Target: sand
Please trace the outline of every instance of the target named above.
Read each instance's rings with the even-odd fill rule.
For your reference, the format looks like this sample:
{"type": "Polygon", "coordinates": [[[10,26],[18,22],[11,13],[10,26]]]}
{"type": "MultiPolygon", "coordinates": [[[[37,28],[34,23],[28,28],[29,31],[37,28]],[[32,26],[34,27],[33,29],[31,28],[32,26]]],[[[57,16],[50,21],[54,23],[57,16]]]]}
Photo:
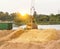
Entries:
{"type": "Polygon", "coordinates": [[[15,42],[26,42],[24,43],[31,42],[48,42],[48,41],[57,39],[57,33],[55,29],[48,29],[44,30],[32,29],[33,30],[28,30],[26,31],[17,38],[10,41],[15,42]]]}
{"type": "MultiPolygon", "coordinates": [[[[57,33],[56,35],[57,35],[57,39],[55,39],[56,38],[54,35],[55,38],[51,39],[51,40],[45,43],[45,42],[37,42],[37,41],[33,41],[33,42],[20,42],[21,40],[20,41],[17,39],[22,38],[22,34],[24,36],[24,33],[23,33],[24,32],[23,30],[21,30],[19,31],[17,30],[18,32],[17,32],[18,35],[18,32],[20,32],[19,34],[21,35],[18,36],[18,38],[16,34],[16,32],[13,32],[12,34],[10,34],[7,37],[10,38],[10,40],[6,41],[5,42],[2,40],[5,43],[0,46],[0,49],[60,49],[60,30],[56,30],[54,29],[57,33]],[[22,31],[22,33],[20,31],[22,31]],[[13,36],[13,35],[15,35],[13,36]],[[12,37],[14,37],[12,38],[12,37]],[[17,37],[17,38],[16,37],[17,37]]],[[[27,30],[25,31],[25,34],[27,38],[27,35],[26,34],[27,34],[27,30]]],[[[36,32],[40,32],[40,31],[37,31],[35,30],[35,34],[36,32]]],[[[6,37],[4,38],[5,39],[7,40],[6,37]]],[[[47,32],[49,32],[49,30],[47,32]]],[[[31,31],[28,31],[31,32],[31,31]]],[[[32,34],[34,31],[33,31],[32,34]]],[[[53,33],[53,32],[52,32],[53,33]]]]}
{"type": "Polygon", "coordinates": [[[0,30],[0,38],[6,36],[14,31],[15,30],[0,30]]]}

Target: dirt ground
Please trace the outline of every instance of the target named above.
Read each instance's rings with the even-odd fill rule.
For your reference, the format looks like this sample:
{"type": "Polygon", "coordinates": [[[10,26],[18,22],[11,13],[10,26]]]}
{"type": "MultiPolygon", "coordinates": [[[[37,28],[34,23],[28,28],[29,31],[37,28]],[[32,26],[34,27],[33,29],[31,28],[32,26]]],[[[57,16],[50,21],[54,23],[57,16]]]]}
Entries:
{"type": "Polygon", "coordinates": [[[6,36],[14,31],[15,30],[0,30],[0,38],[6,36]]]}
{"type": "MultiPolygon", "coordinates": [[[[4,41],[0,42],[1,46],[0,46],[0,49],[60,49],[60,30],[56,30],[57,32],[58,39],[57,40],[52,40],[46,43],[40,43],[40,42],[32,42],[32,43],[17,43],[17,42],[15,43],[15,42],[3,42],[4,41]]],[[[14,30],[4,30],[2,31],[2,30],[0,30],[0,38],[7,36],[8,35],[15,31],[14,30]]],[[[14,36],[16,33],[14,33],[14,36]]],[[[19,31],[18,32],[19,32],[19,31]]],[[[20,33],[19,34],[20,34],[20,33]]]]}

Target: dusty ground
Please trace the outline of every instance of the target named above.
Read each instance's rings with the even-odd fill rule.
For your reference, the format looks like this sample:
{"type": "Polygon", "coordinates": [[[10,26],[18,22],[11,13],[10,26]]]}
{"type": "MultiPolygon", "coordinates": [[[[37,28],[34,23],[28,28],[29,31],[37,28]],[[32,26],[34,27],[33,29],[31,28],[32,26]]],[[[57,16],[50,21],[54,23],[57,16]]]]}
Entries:
{"type": "Polygon", "coordinates": [[[58,38],[60,38],[60,30],[57,30],[58,38]]]}
{"type": "MultiPolygon", "coordinates": [[[[0,39],[0,44],[1,44],[0,49],[60,49],[60,30],[56,30],[57,31],[57,36],[58,36],[57,40],[52,40],[46,43],[40,43],[41,42],[21,43],[21,42],[19,43],[18,42],[4,42],[7,37],[8,40],[10,40],[11,38],[14,38],[20,35],[19,34],[21,34],[21,33],[16,34],[16,32],[14,32],[14,30],[4,30],[3,32],[2,30],[0,31],[0,37],[1,39],[0,39]],[[13,32],[12,34],[11,32],[13,32]],[[8,39],[9,37],[10,39],[8,39]],[[11,36],[13,36],[11,37],[11,36]],[[3,39],[2,38],[3,37],[3,39]],[[6,37],[4,38],[4,37],[6,37]],[[6,36],[7,35],[7,36],[6,36]],[[4,39],[4,40],[3,40],[4,39]]],[[[21,30],[19,31],[17,30],[19,32],[21,31],[21,32],[24,32],[21,30]]]]}
{"type": "Polygon", "coordinates": [[[14,31],[15,30],[0,30],[0,38],[6,36],[14,31]]]}
{"type": "Polygon", "coordinates": [[[13,32],[15,31],[13,30],[0,30],[0,42],[0,46],[4,44],[5,42],[6,41],[1,41],[1,39],[5,38],[7,36],[13,32]]]}

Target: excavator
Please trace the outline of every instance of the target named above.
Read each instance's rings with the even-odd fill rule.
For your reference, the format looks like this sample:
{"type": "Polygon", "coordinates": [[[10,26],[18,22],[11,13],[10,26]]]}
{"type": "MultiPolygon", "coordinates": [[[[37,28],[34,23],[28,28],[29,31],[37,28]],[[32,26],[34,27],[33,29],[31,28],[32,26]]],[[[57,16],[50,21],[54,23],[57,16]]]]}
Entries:
{"type": "Polygon", "coordinates": [[[26,25],[26,29],[38,29],[37,24],[35,22],[34,16],[30,16],[30,20],[26,25]]]}
{"type": "Polygon", "coordinates": [[[35,16],[32,15],[36,12],[35,9],[34,4],[35,0],[32,0],[31,3],[30,14],[30,20],[26,25],[26,29],[38,29],[38,27],[36,23],[35,22],[35,16]]]}

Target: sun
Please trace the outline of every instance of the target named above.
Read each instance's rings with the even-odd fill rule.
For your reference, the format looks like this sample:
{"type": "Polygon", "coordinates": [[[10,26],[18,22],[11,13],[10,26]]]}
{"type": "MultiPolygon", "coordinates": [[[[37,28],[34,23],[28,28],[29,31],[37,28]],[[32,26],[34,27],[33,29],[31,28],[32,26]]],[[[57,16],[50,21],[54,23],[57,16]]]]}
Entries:
{"type": "Polygon", "coordinates": [[[18,19],[22,20],[20,21],[25,21],[29,20],[30,17],[28,13],[24,12],[20,12],[16,15],[18,15],[18,19]]]}
{"type": "Polygon", "coordinates": [[[22,16],[26,15],[28,13],[24,12],[20,12],[22,16]]]}

